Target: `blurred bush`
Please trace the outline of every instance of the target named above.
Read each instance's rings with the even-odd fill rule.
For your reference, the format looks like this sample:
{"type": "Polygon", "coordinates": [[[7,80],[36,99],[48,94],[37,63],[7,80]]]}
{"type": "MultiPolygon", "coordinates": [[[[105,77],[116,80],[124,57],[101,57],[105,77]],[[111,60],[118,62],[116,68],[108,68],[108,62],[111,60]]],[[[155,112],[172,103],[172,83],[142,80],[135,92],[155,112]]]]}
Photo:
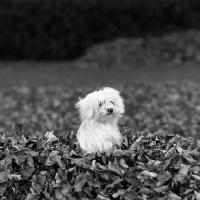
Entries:
{"type": "Polygon", "coordinates": [[[96,45],[87,49],[83,56],[77,60],[76,65],[80,68],[124,68],[143,67],[160,66],[158,67],[164,66],[173,67],[177,66],[182,67],[187,63],[192,63],[192,67],[196,64],[199,65],[200,61],[200,31],[196,30],[190,30],[186,31],[169,33],[165,35],[143,38],[120,38],[110,41],[96,45]]]}
{"type": "Polygon", "coordinates": [[[158,35],[175,30],[196,29],[200,29],[200,2],[197,0],[152,0],[150,1],[142,0],[55,0],[0,0],[0,59],[9,60],[67,60],[74,59],[81,55],[87,47],[100,42],[118,37],[145,37],[149,35],[158,35]]]}

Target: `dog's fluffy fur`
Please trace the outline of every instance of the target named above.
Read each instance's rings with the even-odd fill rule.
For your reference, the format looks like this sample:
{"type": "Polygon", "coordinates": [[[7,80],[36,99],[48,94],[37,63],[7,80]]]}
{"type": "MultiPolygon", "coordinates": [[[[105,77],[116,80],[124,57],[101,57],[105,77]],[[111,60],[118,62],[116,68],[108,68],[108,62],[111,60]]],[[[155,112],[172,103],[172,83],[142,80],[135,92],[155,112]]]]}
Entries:
{"type": "Polygon", "coordinates": [[[120,95],[118,91],[114,89],[106,87],[107,88],[88,94],[85,98],[80,100],[76,105],[79,110],[81,122],[82,122],[79,128],[77,135],[78,142],[80,143],[80,147],[88,153],[97,152],[110,152],[115,144],[120,145],[121,141],[121,135],[117,126],[118,120],[124,112],[124,105],[123,100],[120,95]]]}

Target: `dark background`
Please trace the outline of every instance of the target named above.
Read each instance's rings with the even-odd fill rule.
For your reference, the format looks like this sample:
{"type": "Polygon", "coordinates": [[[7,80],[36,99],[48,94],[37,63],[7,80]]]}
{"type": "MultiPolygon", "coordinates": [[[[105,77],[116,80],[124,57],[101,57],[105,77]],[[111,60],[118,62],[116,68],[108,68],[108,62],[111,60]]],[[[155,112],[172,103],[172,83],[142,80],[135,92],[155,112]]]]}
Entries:
{"type": "Polygon", "coordinates": [[[61,0],[57,1],[53,0],[2,0],[0,4],[0,58],[3,60],[22,60],[26,59],[33,60],[52,60],[56,61],[65,60],[72,60],[77,58],[84,53],[87,48],[95,44],[122,37],[139,37],[146,38],[150,36],[160,36],[167,33],[177,31],[184,31],[190,29],[200,29],[200,11],[200,2],[197,0],[153,0],[149,1],[143,0],[94,0],[61,0]]]}

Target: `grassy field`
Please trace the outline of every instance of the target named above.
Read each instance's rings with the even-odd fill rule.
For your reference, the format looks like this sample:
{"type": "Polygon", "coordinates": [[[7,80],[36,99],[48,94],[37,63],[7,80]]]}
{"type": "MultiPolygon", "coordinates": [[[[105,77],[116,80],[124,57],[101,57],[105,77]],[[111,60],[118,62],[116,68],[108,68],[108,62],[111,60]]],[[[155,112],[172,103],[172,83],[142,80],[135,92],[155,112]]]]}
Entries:
{"type": "Polygon", "coordinates": [[[139,81],[162,83],[168,81],[173,80],[180,82],[188,80],[197,81],[197,83],[200,79],[200,68],[197,64],[191,63],[187,63],[180,66],[173,66],[169,65],[152,67],[154,66],[144,67],[139,67],[141,68],[134,67],[131,69],[79,69],[78,64],[70,63],[44,63],[22,62],[17,63],[0,63],[0,88],[6,88],[14,86],[20,86],[24,85],[29,87],[46,86],[59,86],[68,84],[77,85],[90,85],[94,83],[102,84],[102,86],[108,85],[113,86],[120,84],[132,84],[139,81]]]}

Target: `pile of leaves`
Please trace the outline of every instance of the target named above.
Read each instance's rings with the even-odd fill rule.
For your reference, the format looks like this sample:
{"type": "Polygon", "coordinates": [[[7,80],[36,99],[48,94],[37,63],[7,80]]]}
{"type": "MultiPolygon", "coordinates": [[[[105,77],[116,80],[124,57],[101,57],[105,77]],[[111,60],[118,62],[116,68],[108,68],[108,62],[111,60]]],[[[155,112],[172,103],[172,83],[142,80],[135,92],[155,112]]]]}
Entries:
{"type": "Polygon", "coordinates": [[[47,132],[45,136],[30,135],[25,132],[22,124],[16,124],[16,132],[14,136],[10,137],[5,135],[1,137],[0,148],[0,192],[1,200],[12,199],[19,200],[38,200],[42,199],[55,200],[97,199],[98,200],[125,200],[170,199],[174,200],[189,199],[200,199],[200,141],[195,142],[190,138],[186,138],[179,135],[168,134],[163,131],[159,131],[154,133],[136,132],[130,128],[124,127],[121,131],[123,138],[121,147],[117,147],[109,156],[105,153],[97,153],[87,154],[81,151],[76,139],[76,132],[70,131],[58,137],[51,132],[47,132]]]}

